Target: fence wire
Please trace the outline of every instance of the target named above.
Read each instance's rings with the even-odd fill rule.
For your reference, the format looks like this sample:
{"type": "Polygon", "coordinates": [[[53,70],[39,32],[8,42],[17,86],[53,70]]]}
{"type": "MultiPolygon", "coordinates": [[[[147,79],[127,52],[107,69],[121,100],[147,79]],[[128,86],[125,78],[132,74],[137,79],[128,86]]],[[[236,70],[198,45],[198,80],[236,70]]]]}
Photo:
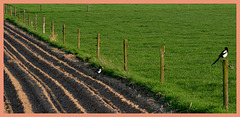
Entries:
{"type": "Polygon", "coordinates": [[[178,71],[183,72],[189,74],[196,75],[194,76],[201,77],[202,79],[202,77],[216,80],[223,80],[220,78],[216,78],[210,77],[206,75],[203,75],[199,73],[189,71],[177,68],[171,66],[167,66],[166,69],[170,68],[171,69],[175,71],[175,70],[178,71]]]}
{"type": "Polygon", "coordinates": [[[149,61],[142,59],[138,57],[135,57],[131,55],[129,55],[127,56],[136,60],[150,64],[155,65],[161,65],[158,63],[149,61]]]}

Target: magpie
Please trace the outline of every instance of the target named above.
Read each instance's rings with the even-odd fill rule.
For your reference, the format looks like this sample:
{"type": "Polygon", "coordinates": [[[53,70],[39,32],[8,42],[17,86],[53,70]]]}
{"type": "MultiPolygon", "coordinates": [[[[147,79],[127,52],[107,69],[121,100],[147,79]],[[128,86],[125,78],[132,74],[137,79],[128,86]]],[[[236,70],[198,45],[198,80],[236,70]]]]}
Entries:
{"type": "Polygon", "coordinates": [[[229,48],[225,47],[225,50],[222,51],[217,60],[213,63],[212,64],[211,66],[217,62],[220,58],[224,58],[227,57],[228,53],[228,49],[229,48]]]}
{"type": "Polygon", "coordinates": [[[102,66],[98,66],[100,67],[96,70],[96,73],[100,74],[102,71],[102,66]]]}

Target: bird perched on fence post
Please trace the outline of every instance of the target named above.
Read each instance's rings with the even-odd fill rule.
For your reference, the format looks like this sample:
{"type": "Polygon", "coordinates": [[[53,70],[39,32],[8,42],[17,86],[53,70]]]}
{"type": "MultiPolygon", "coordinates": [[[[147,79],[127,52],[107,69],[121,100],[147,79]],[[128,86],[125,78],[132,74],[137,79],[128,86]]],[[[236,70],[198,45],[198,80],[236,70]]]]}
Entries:
{"type": "Polygon", "coordinates": [[[213,63],[212,64],[211,66],[217,62],[220,58],[224,58],[227,57],[228,53],[228,49],[229,48],[225,47],[225,50],[222,51],[217,60],[213,63]]]}

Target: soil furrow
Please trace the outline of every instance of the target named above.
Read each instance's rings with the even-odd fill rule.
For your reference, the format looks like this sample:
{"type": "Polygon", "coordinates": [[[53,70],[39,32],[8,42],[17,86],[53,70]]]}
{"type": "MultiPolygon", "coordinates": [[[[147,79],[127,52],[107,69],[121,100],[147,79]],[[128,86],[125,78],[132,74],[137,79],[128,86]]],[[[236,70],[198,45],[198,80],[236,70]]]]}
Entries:
{"type": "Polygon", "coordinates": [[[24,108],[21,101],[18,97],[17,92],[14,86],[9,78],[8,74],[5,73],[5,70],[4,72],[4,77],[5,75],[4,82],[4,91],[6,98],[7,96],[8,102],[8,103],[11,107],[13,112],[16,113],[24,113],[24,108]]]}
{"type": "MultiPolygon", "coordinates": [[[[82,78],[78,80],[82,80],[90,86],[98,89],[96,93],[99,93],[99,91],[101,95],[103,95],[108,98],[107,100],[109,100],[109,96],[111,100],[115,105],[116,105],[121,108],[122,111],[123,109],[123,112],[129,112],[129,108],[133,108],[131,112],[147,112],[144,110],[139,108],[139,107],[128,100],[124,98],[125,97],[121,95],[116,92],[105,84],[90,77],[82,73],[70,66],[65,64],[64,62],[60,60],[55,57],[50,56],[49,54],[40,48],[33,44],[29,44],[29,42],[24,39],[23,38],[23,43],[25,40],[26,45],[30,48],[33,48],[31,49],[38,52],[36,53],[43,53],[40,55],[45,55],[44,57],[49,61],[53,62],[56,66],[63,66],[61,67],[64,71],[71,72],[74,77],[81,76],[85,76],[82,78]],[[123,102],[125,104],[119,104],[119,102],[123,102]],[[108,90],[108,92],[104,91],[107,90],[108,90]]],[[[94,91],[96,91],[95,89],[94,91]]]]}
{"type": "Polygon", "coordinates": [[[54,113],[58,112],[54,106],[51,102],[46,91],[45,90],[40,84],[40,83],[33,78],[32,77],[22,66],[20,62],[5,48],[4,52],[5,58],[5,66],[14,73],[14,77],[15,75],[21,82],[22,86],[24,86],[27,93],[25,94],[29,95],[29,99],[33,107],[33,111],[36,113],[54,113]]]}
{"type": "Polygon", "coordinates": [[[10,100],[8,98],[4,92],[4,113],[13,113],[13,110],[12,109],[10,100]]]}
{"type": "MultiPolygon", "coordinates": [[[[12,59],[13,58],[15,59],[7,60],[8,61],[17,61],[19,66],[20,66],[19,69],[22,69],[23,72],[20,73],[26,73],[28,77],[22,77],[26,80],[23,82],[28,82],[28,84],[30,84],[32,88],[33,89],[35,90],[34,94],[39,96],[36,98],[43,97],[38,100],[42,100],[40,102],[46,103],[45,104],[45,105],[43,104],[47,110],[51,110],[51,108],[54,110],[48,112],[59,112],[56,110],[58,110],[63,113],[65,112],[65,111],[59,103],[58,99],[57,101],[55,96],[49,87],[43,82],[42,82],[40,78],[39,78],[34,74],[28,70],[29,69],[25,67],[27,66],[22,65],[20,61],[16,59],[16,57],[10,53],[6,47],[4,47],[4,51],[8,52],[6,53],[10,55],[11,55],[12,59]],[[42,91],[44,95],[39,95],[39,91],[40,92],[42,91]],[[57,109],[53,106],[53,104],[55,105],[57,109]],[[46,106],[46,104],[49,105],[51,106],[46,106]],[[51,101],[55,103],[52,104],[51,101]],[[48,100],[43,100],[46,99],[48,100]],[[27,80],[25,79],[27,78],[27,80]],[[47,97],[44,97],[45,96],[47,97]]],[[[5,59],[7,59],[8,58],[6,54],[5,59]]],[[[6,66],[9,66],[7,63],[6,66]]],[[[18,73],[17,70],[16,73],[18,73]]],[[[42,112],[44,111],[39,111],[42,112]]],[[[35,112],[37,112],[36,110],[35,112]]]]}
{"type": "Polygon", "coordinates": [[[77,100],[73,98],[71,94],[58,82],[45,73],[35,66],[30,62],[25,59],[24,58],[9,42],[6,41],[8,40],[4,40],[4,44],[8,49],[10,51],[14,54],[12,55],[19,55],[14,57],[23,60],[19,60],[19,62],[21,61],[31,72],[35,74],[51,88],[53,92],[56,96],[58,101],[60,102],[64,109],[68,112],[74,113],[79,112],[85,112],[85,109],[80,105],[79,104],[77,100]]]}
{"type": "MultiPolygon", "coordinates": [[[[29,61],[39,60],[37,61],[39,62],[34,62],[34,64],[52,77],[56,77],[55,79],[61,83],[64,87],[67,87],[67,90],[74,93],[72,93],[75,98],[78,99],[83,106],[89,108],[88,112],[92,112],[90,111],[93,110],[97,112],[114,112],[114,109],[110,106],[100,97],[95,95],[93,91],[91,93],[91,90],[83,83],[79,81],[73,80],[75,79],[70,77],[72,76],[68,76],[59,70],[54,66],[46,61],[47,60],[42,59],[40,55],[36,56],[35,56],[36,54],[27,49],[24,45],[20,45],[15,43],[15,47],[19,46],[18,50],[21,51],[19,52],[25,54],[24,56],[29,59],[29,61]],[[80,94],[85,94],[78,97],[76,96],[80,94]],[[26,50],[21,50],[21,49],[25,49],[26,50]],[[80,100],[84,100],[85,101],[82,101],[80,100]],[[45,66],[42,66],[43,65],[45,66]],[[47,66],[49,67],[46,67],[47,66]],[[86,95],[87,94],[89,95],[86,95]],[[87,99],[89,100],[86,100],[87,99]]],[[[15,40],[12,37],[11,41],[15,40]]],[[[6,30],[5,33],[7,33],[6,30]]],[[[21,43],[20,41],[19,43],[21,43]]],[[[19,56],[18,58],[20,58],[19,56]]]]}
{"type": "Polygon", "coordinates": [[[19,100],[21,101],[23,108],[24,113],[33,113],[32,108],[32,104],[30,104],[29,99],[25,92],[23,90],[22,86],[19,82],[10,72],[5,66],[4,69],[5,74],[7,74],[9,79],[10,79],[11,84],[14,86],[14,90],[15,89],[19,100]]]}

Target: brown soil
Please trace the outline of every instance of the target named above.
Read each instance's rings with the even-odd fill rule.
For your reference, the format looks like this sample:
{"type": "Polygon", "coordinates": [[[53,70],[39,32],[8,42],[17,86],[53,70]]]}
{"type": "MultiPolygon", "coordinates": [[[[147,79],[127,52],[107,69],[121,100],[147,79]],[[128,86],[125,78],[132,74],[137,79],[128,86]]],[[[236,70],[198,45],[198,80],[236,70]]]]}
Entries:
{"type": "Polygon", "coordinates": [[[94,69],[73,55],[52,47],[48,44],[41,41],[36,37],[34,37],[23,30],[12,24],[9,21],[5,20],[4,25],[4,108],[6,113],[153,113],[174,112],[167,109],[167,104],[161,102],[161,97],[156,100],[154,99],[154,95],[134,85],[129,86],[125,85],[129,83],[127,79],[122,79],[112,78],[103,74],[97,75],[94,73],[94,69]]]}

